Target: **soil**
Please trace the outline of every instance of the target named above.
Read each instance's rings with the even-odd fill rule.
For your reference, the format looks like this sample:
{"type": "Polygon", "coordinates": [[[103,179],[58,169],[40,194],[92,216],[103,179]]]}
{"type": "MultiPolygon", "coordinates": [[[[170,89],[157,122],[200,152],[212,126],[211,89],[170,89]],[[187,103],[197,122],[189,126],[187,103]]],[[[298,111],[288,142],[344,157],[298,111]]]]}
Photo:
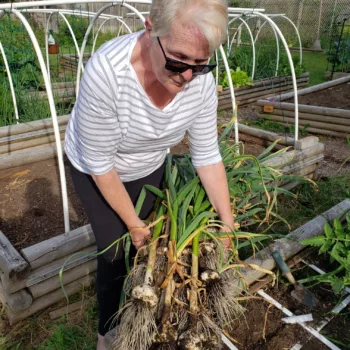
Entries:
{"type": "MultiPolygon", "coordinates": [[[[0,171],[0,229],[7,237],[17,250],[21,249],[55,236],[64,233],[63,211],[60,190],[58,168],[56,160],[48,160],[32,164],[13,168],[6,170],[0,171]]],[[[69,173],[69,169],[66,162],[67,184],[71,230],[87,224],[88,221],[81,203],[74,190],[69,173]]]]}
{"type": "MultiPolygon", "coordinates": [[[[350,83],[347,83],[339,85],[327,89],[315,92],[305,95],[299,96],[299,102],[300,104],[332,108],[336,108],[350,110],[350,83]]],[[[293,102],[293,99],[284,101],[287,102],[293,102]]]]}
{"type": "MultiPolygon", "coordinates": [[[[286,317],[281,311],[274,307],[269,307],[269,304],[261,298],[260,300],[253,299],[247,302],[244,318],[236,321],[230,334],[237,342],[236,346],[240,349],[249,350],[279,350],[292,348],[296,343],[300,342],[304,345],[303,349],[312,350],[326,350],[329,348],[312,336],[299,325],[293,325],[285,324],[281,319],[286,317]],[[263,326],[266,318],[266,326],[263,326]]],[[[280,277],[274,287],[270,288],[265,288],[265,292],[289,310],[296,315],[300,315],[312,313],[314,321],[306,323],[313,327],[326,317],[330,316],[329,311],[336,306],[339,297],[335,296],[329,286],[325,284],[320,284],[310,289],[320,301],[319,305],[313,311],[293,298],[291,294],[293,287],[288,284],[285,279],[280,277]]],[[[350,344],[349,326],[350,318],[349,312],[350,306],[348,305],[339,315],[335,316],[321,332],[325,336],[341,342],[346,345],[350,344]]],[[[313,263],[327,272],[329,272],[329,263],[315,253],[307,259],[309,263],[313,263]]],[[[294,268],[299,271],[293,275],[297,278],[295,279],[305,278],[309,275],[314,275],[315,273],[304,265],[300,264],[294,268]],[[304,269],[300,269],[303,265],[304,269]]],[[[341,345],[336,344],[341,349],[347,349],[341,345]]]]}

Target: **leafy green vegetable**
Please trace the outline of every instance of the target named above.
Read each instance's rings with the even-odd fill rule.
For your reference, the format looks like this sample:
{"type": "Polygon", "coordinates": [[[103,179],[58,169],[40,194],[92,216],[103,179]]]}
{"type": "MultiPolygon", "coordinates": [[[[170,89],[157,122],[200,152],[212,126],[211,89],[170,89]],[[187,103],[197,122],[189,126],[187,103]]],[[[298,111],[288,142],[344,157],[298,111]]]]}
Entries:
{"type": "Polygon", "coordinates": [[[349,248],[350,244],[350,215],[346,215],[346,221],[343,226],[341,222],[337,217],[333,221],[333,228],[329,223],[325,223],[323,235],[316,236],[312,238],[301,241],[302,244],[315,247],[319,247],[319,254],[326,253],[329,257],[331,263],[337,262],[339,266],[333,271],[329,273],[305,279],[299,282],[307,282],[316,281],[328,283],[332,286],[334,293],[339,294],[345,286],[350,285],[350,252],[349,248]]]}
{"type": "MultiPolygon", "coordinates": [[[[231,76],[232,82],[234,87],[251,86],[253,85],[252,79],[248,76],[246,72],[241,70],[240,67],[237,67],[236,70],[230,69],[231,76]]],[[[227,73],[225,71],[224,73],[221,86],[222,85],[223,87],[227,87],[229,86],[227,73]]]]}

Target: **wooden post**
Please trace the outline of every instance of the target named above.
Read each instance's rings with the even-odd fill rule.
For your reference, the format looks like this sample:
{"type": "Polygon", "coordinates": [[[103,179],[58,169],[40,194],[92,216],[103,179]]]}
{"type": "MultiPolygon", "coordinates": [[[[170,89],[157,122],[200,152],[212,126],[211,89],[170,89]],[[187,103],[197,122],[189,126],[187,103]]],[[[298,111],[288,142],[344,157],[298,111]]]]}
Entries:
{"type": "Polygon", "coordinates": [[[2,271],[6,278],[11,279],[17,279],[22,278],[28,276],[30,269],[29,265],[12,245],[3,233],[0,230],[0,270],[2,271]]]}
{"type": "MultiPolygon", "coordinates": [[[[97,269],[97,261],[98,260],[94,259],[87,262],[70,269],[64,272],[62,276],[62,281],[64,285],[68,284],[96,271],[97,269]]],[[[60,287],[60,280],[58,275],[55,276],[34,285],[28,288],[34,299],[36,299],[60,287]]]]}
{"type": "Polygon", "coordinates": [[[0,294],[2,294],[2,299],[4,303],[4,306],[8,308],[13,312],[19,312],[24,310],[28,308],[32,305],[33,299],[32,295],[25,289],[22,290],[12,294],[8,294],[4,289],[1,282],[0,283],[0,294]]]}
{"type": "Polygon", "coordinates": [[[75,311],[82,310],[83,306],[83,305],[82,301],[79,301],[72,304],[70,304],[59,309],[53,311],[49,313],[50,319],[53,320],[57,319],[67,314],[75,311]]]}
{"type": "MultiPolygon", "coordinates": [[[[23,123],[18,124],[9,126],[0,127],[0,138],[26,133],[32,132],[40,130],[46,130],[52,128],[53,126],[52,118],[45,119],[23,123]]],[[[58,125],[66,125],[69,119],[70,115],[58,116],[58,125]]]]}
{"type": "MultiPolygon", "coordinates": [[[[65,298],[62,289],[60,288],[37,299],[33,301],[33,304],[27,309],[23,311],[18,313],[14,313],[10,311],[7,311],[7,315],[10,323],[12,325],[24,319],[29,317],[39,311],[45,309],[61,300],[65,298]]],[[[65,286],[65,291],[68,296],[70,296],[78,292],[82,289],[91,285],[95,280],[95,275],[88,275],[76,281],[72,282],[65,286]]]]}
{"type": "Polygon", "coordinates": [[[90,246],[96,242],[90,225],[85,225],[69,232],[52,238],[28,247],[21,250],[22,255],[31,265],[32,269],[36,269],[60,258],[67,257],[71,254],[90,246]]]}
{"type": "MultiPolygon", "coordinates": [[[[68,255],[38,268],[34,270],[30,273],[26,279],[15,281],[5,278],[2,274],[1,279],[3,286],[8,293],[13,293],[25,288],[31,287],[44,281],[49,279],[54,276],[57,276],[61,268],[68,258],[68,255]]],[[[79,252],[82,254],[74,257],[66,263],[64,272],[63,274],[69,270],[86,262],[95,259],[95,256],[91,255],[91,254],[96,252],[96,246],[90,246],[90,247],[83,249],[79,252]]]]}
{"type": "MultiPolygon", "coordinates": [[[[323,107],[306,105],[300,104],[299,107],[299,111],[303,113],[315,114],[319,115],[330,116],[341,118],[350,118],[350,111],[341,109],[323,107]]],[[[267,100],[258,100],[256,105],[263,106],[272,106],[277,109],[279,109],[291,111],[295,111],[295,107],[294,103],[278,102],[271,101],[267,100]]]]}

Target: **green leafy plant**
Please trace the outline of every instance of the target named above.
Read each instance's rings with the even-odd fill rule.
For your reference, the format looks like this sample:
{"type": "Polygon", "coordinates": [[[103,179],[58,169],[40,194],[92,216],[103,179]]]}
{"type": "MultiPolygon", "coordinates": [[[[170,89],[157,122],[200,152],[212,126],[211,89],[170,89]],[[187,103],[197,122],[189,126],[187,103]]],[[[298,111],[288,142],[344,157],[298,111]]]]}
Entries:
{"type": "MultiPolygon", "coordinates": [[[[232,69],[230,69],[231,77],[234,87],[251,86],[253,85],[252,79],[250,78],[246,72],[240,69],[240,67],[237,67],[236,70],[232,69]]],[[[223,75],[222,84],[220,84],[224,87],[228,87],[229,86],[227,72],[226,74],[226,70],[223,75]]]]}
{"type": "Polygon", "coordinates": [[[346,220],[343,226],[341,222],[337,217],[333,221],[333,227],[328,222],[324,226],[324,233],[321,235],[301,241],[302,244],[319,248],[319,254],[325,253],[329,258],[331,264],[336,263],[338,266],[331,272],[321,275],[314,276],[300,281],[298,282],[302,283],[314,281],[328,283],[332,286],[334,293],[339,294],[345,286],[350,285],[350,215],[346,215],[346,220]]]}

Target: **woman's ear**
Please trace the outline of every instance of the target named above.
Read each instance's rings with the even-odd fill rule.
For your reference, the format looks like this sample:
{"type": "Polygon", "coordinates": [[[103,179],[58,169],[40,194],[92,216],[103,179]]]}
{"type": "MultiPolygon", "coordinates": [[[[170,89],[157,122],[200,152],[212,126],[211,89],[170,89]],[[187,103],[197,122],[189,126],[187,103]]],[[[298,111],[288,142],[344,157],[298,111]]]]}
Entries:
{"type": "Polygon", "coordinates": [[[145,24],[146,33],[146,35],[149,39],[151,36],[152,27],[152,23],[150,19],[151,18],[147,18],[145,21],[144,26],[145,24]]]}

